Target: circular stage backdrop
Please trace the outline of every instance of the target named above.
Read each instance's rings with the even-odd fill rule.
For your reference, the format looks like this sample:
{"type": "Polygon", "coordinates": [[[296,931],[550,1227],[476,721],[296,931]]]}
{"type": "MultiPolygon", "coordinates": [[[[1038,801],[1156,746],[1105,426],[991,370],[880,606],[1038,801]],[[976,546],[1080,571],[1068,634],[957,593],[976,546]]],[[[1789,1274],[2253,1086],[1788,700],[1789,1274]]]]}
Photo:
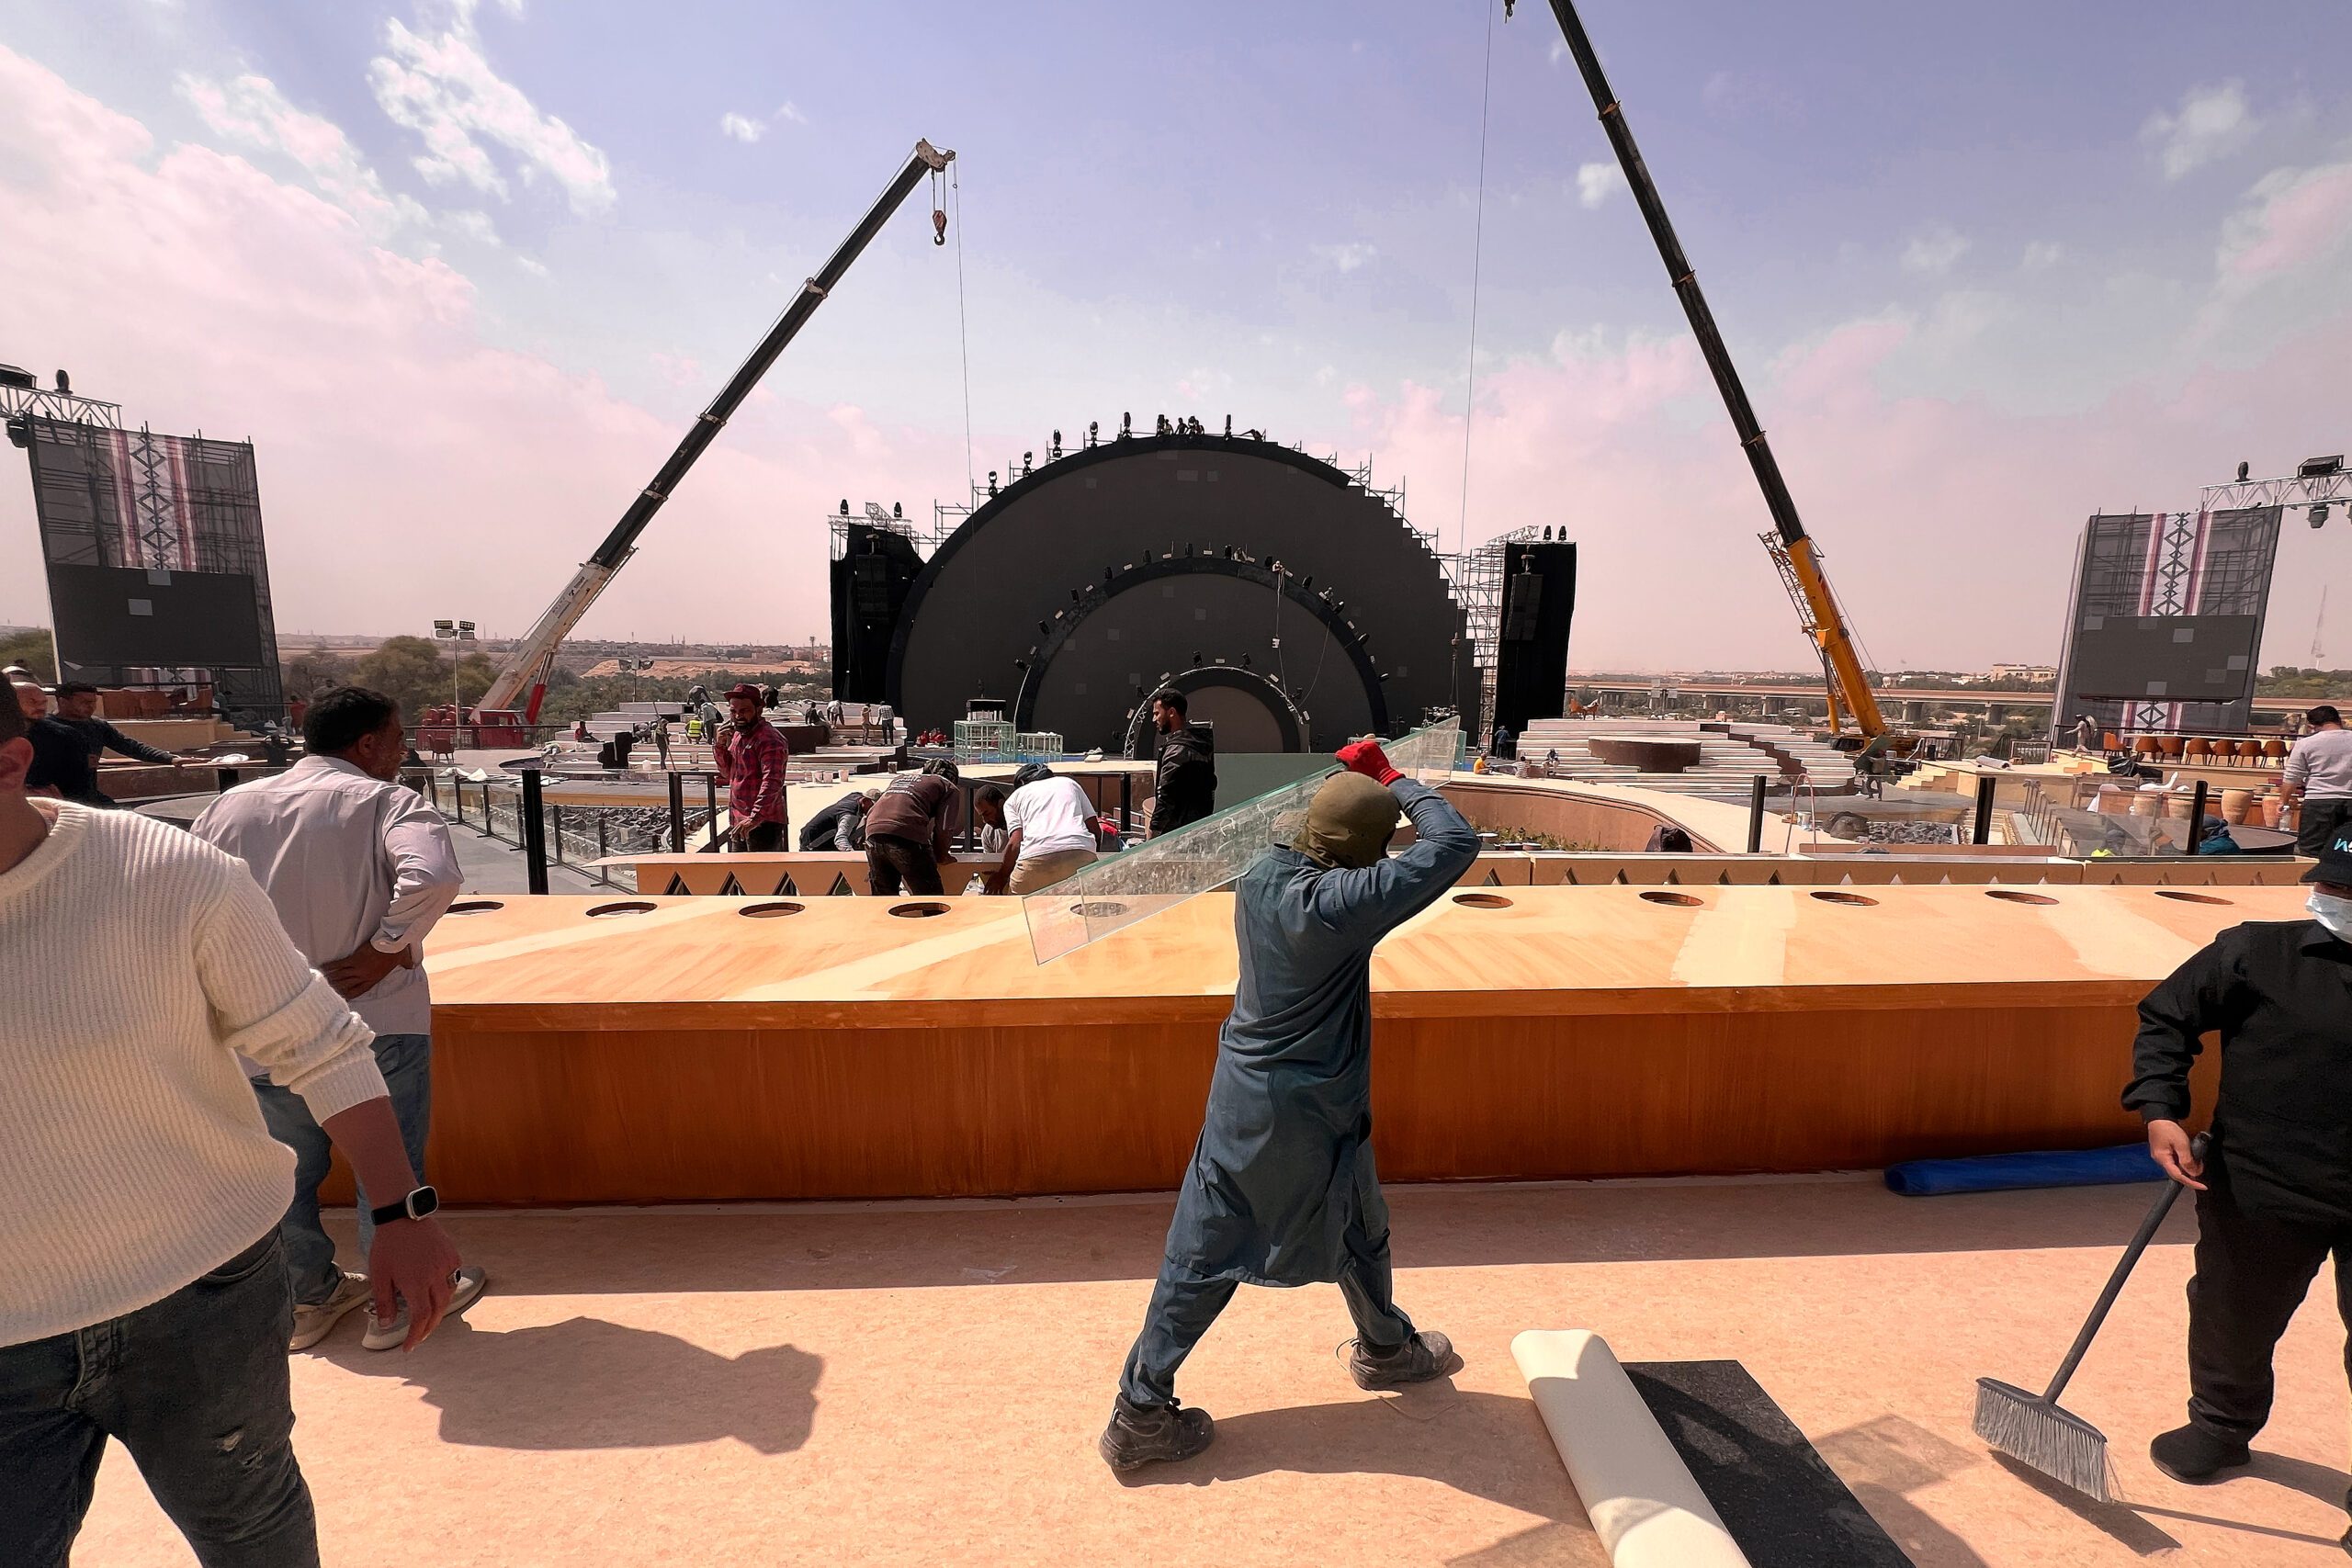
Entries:
{"type": "Polygon", "coordinates": [[[1435,555],[1385,501],[1331,465],[1282,446],[1237,436],[1130,437],[1069,452],[1013,483],[976,511],[938,548],[912,584],[892,637],[888,698],[915,729],[948,726],[975,696],[1003,699],[1018,729],[1059,731],[1072,749],[1128,750],[1140,706],[1162,684],[1186,691],[1193,719],[1214,722],[1220,751],[1328,750],[1365,732],[1395,735],[1476,694],[1463,617],[1435,555]]]}

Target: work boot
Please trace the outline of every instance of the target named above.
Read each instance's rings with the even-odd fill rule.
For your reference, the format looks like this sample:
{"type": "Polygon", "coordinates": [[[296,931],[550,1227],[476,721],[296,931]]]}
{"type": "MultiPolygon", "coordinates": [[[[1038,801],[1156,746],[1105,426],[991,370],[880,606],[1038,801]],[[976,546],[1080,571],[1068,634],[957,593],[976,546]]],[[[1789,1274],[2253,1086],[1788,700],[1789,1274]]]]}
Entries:
{"type": "Polygon", "coordinates": [[[1357,1341],[1349,1361],[1349,1369],[1356,1383],[1364,1390],[1377,1392],[1444,1376],[1459,1370],[1463,1363],[1445,1335],[1432,1331],[1418,1331],[1405,1344],[1385,1352],[1357,1341]]]}
{"type": "Polygon", "coordinates": [[[1185,1460],[1204,1450],[1214,1439],[1214,1423],[1205,1411],[1183,1408],[1173,1403],[1159,1406],[1137,1406],[1122,1394],[1115,1399],[1114,1416],[1098,1442],[1098,1450],[1110,1468],[1124,1472],[1149,1463],[1185,1460]]]}
{"type": "Polygon", "coordinates": [[[2193,1484],[2211,1483],[2222,1471],[2247,1465],[2251,1458],[2248,1445],[2211,1432],[2192,1423],[2162,1434],[2151,1440],[2150,1459],[2160,1471],[2176,1481],[2193,1484]]]}

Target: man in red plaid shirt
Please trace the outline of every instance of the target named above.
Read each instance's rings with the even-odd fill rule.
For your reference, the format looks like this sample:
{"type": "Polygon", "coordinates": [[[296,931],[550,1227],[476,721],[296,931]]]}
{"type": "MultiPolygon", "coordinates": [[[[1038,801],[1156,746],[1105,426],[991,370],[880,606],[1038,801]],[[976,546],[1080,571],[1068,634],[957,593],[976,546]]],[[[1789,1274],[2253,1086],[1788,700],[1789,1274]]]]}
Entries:
{"type": "Polygon", "coordinates": [[[726,693],[731,720],[719,728],[713,744],[716,769],[728,784],[730,826],[729,847],[736,852],[766,852],[786,848],[785,792],[789,751],[782,734],[764,718],[762,693],[750,683],[740,683],[726,693]]]}

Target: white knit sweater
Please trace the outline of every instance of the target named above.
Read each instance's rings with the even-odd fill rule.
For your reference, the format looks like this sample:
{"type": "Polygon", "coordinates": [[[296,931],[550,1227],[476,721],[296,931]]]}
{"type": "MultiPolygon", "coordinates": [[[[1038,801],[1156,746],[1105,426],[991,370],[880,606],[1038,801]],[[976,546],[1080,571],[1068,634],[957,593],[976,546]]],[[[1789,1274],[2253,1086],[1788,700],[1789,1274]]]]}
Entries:
{"type": "Polygon", "coordinates": [[[234,1257],[277,1224],[290,1200],[293,1153],[270,1138],[236,1052],[263,1064],[321,1119],[387,1092],[369,1049],[373,1036],[285,937],[269,902],[241,863],[173,826],[135,815],[40,799],[53,828],[31,856],[0,876],[0,1347],[100,1323],[161,1299],[234,1257]]]}

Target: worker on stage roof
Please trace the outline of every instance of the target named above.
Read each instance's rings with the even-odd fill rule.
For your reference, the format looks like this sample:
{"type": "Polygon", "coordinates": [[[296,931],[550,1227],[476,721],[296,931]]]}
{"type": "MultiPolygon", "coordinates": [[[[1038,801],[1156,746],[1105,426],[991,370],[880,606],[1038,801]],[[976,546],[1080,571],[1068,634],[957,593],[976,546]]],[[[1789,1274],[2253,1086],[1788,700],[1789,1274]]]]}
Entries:
{"type": "Polygon", "coordinates": [[[1240,972],[1232,1010],[1222,1029],[1204,1121],[1181,1193],[1144,1326],[1129,1355],[1100,1453],[1115,1471],[1194,1455],[1210,1444],[1214,1424],[1204,1411],[1181,1407],[1172,1389],[1176,1371],[1241,1282],[1277,1286],[1338,1281],[1358,1331],[1348,1367],[1359,1387],[1378,1391],[1443,1376],[1460,1366],[1445,1336],[1418,1329],[1393,1302],[1387,1215],[1370,1146],[1370,958],[1379,940],[1439,897],[1476,860],[1477,834],[1440,795],[1403,777],[1374,740],[1359,741],[1338,753],[1348,770],[1323,783],[1293,844],[1269,849],[1239,878],[1235,900],[1240,972]],[[1418,840],[1393,859],[1385,853],[1402,808],[1418,840]]]}

